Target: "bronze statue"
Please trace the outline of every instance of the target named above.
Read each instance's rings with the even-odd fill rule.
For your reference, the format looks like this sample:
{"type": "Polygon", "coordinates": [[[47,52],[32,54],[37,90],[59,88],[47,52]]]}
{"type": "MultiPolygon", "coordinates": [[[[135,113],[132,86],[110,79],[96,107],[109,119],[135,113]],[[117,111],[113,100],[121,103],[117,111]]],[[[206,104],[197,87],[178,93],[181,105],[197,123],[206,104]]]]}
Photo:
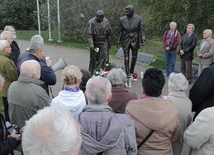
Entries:
{"type": "Polygon", "coordinates": [[[98,10],[95,17],[94,17],[89,21],[87,26],[86,31],[88,37],[88,41],[90,48],[90,57],[89,70],[91,74],[104,63],[107,62],[109,62],[109,49],[111,48],[110,39],[111,31],[111,27],[109,21],[104,17],[104,13],[102,10],[98,10]]]}
{"type": "Polygon", "coordinates": [[[118,46],[122,46],[124,53],[124,60],[125,70],[128,78],[132,75],[133,75],[136,62],[138,53],[138,49],[140,48],[140,43],[144,44],[145,40],[144,26],[142,17],[136,14],[134,14],[134,7],[131,5],[129,5],[125,7],[125,16],[124,16],[120,18],[120,22],[118,42],[118,46]],[[131,48],[132,54],[132,59],[131,66],[129,69],[129,54],[131,48]]]}

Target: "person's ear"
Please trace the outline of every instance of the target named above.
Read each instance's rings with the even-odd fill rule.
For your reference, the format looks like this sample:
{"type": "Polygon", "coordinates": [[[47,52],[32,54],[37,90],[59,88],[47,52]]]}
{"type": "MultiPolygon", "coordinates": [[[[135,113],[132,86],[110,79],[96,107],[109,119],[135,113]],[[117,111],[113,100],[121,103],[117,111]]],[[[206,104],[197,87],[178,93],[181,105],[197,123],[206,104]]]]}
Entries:
{"type": "Polygon", "coordinates": [[[111,101],[112,97],[112,92],[109,96],[109,97],[107,101],[109,103],[111,101]]]}

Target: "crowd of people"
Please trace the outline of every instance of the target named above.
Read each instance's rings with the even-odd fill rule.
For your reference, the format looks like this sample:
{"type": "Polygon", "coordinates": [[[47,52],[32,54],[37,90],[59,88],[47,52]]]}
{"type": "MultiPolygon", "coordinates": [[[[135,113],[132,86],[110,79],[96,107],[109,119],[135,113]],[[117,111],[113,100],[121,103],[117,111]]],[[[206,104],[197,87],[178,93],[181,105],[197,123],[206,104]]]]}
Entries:
{"type": "Polygon", "coordinates": [[[186,34],[181,38],[175,22],[170,22],[170,29],[164,33],[163,42],[166,70],[165,74],[158,68],[148,68],[142,76],[142,97],[138,99],[136,94],[125,87],[128,78],[133,74],[140,42],[145,43],[144,28],[142,18],[134,13],[133,5],[128,5],[125,9],[125,16],[120,18],[120,36],[118,42],[124,50],[124,59],[125,71],[120,68],[114,68],[109,71],[106,77],[92,76],[94,70],[109,59],[107,52],[110,47],[110,41],[111,27],[102,10],[97,11],[97,15],[88,22],[87,30],[90,46],[90,59],[89,70],[81,69],[74,64],[66,66],[62,72],[63,88],[55,98],[49,99],[49,85],[56,85],[57,79],[50,60],[46,59],[44,55],[44,39],[39,35],[32,36],[30,44],[25,51],[21,52],[15,40],[16,35],[14,26],[6,26],[0,36],[0,91],[4,107],[4,116],[0,113],[0,155],[13,155],[14,148],[25,155],[96,155],[152,155],[156,154],[165,155],[211,155],[214,151],[213,113],[214,98],[213,89],[214,67],[212,58],[214,51],[214,42],[212,38],[212,32],[209,28],[204,31],[203,38],[196,56],[199,60],[199,77],[191,89],[188,97],[186,93],[192,80],[192,61],[194,57],[193,52],[197,42],[197,37],[193,32],[195,28],[193,24],[188,24],[186,34]],[[180,44],[179,54],[181,59],[181,73],[174,73],[177,48],[180,44]],[[92,26],[104,22],[105,32],[101,33],[92,26]],[[7,126],[8,122],[19,126],[9,133],[7,126]],[[167,77],[168,81],[168,94],[162,93],[167,77]],[[132,60],[131,67],[129,67],[129,53],[132,49],[132,60]],[[133,32],[127,31],[132,24],[133,32]],[[130,40],[129,35],[133,35],[134,41],[130,40]]]}

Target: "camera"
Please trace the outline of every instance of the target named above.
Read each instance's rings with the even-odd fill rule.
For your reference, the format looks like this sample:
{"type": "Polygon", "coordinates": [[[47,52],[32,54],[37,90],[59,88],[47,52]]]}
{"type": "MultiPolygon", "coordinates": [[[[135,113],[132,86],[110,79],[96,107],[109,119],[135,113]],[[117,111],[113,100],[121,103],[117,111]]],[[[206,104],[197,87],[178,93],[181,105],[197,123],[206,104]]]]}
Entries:
{"type": "Polygon", "coordinates": [[[172,48],[174,43],[175,42],[171,40],[169,43],[169,47],[172,48]]]}
{"type": "Polygon", "coordinates": [[[16,132],[16,134],[20,134],[20,130],[18,126],[16,125],[11,125],[7,120],[6,125],[6,126],[8,134],[11,134],[13,131],[14,129],[16,132]]]}

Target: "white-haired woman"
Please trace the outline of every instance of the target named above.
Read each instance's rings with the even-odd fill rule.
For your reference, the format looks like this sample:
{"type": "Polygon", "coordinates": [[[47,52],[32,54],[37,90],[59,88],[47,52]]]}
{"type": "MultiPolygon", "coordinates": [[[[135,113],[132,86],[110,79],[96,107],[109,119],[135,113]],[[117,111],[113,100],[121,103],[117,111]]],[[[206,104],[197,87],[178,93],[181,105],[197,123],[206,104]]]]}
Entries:
{"type": "Polygon", "coordinates": [[[171,100],[177,109],[180,122],[180,137],[177,141],[172,144],[173,148],[174,155],[180,155],[181,149],[182,151],[183,141],[183,135],[186,128],[188,127],[192,120],[192,103],[190,99],[186,96],[186,92],[185,92],[188,88],[188,81],[182,73],[173,73],[171,74],[170,74],[168,82],[168,91],[169,93],[167,97],[170,101],[171,100]]]}
{"type": "Polygon", "coordinates": [[[54,105],[61,104],[67,107],[70,111],[73,117],[77,116],[82,110],[83,108],[86,104],[85,96],[83,92],[80,88],[81,78],[82,78],[82,74],[79,68],[73,65],[71,65],[64,68],[62,74],[62,79],[64,84],[64,88],[63,90],[59,92],[58,96],[57,96],[52,100],[51,105],[54,105]]]}
{"type": "Polygon", "coordinates": [[[4,106],[5,118],[6,121],[10,121],[8,113],[8,106],[7,95],[8,89],[10,85],[12,82],[17,80],[18,79],[18,75],[17,72],[16,67],[13,61],[13,57],[11,55],[11,48],[9,42],[6,40],[0,40],[0,74],[4,77],[5,81],[4,86],[0,94],[1,94],[4,106]]]}
{"type": "Polygon", "coordinates": [[[128,90],[124,87],[124,84],[126,81],[127,80],[125,72],[120,68],[114,68],[108,73],[107,78],[111,83],[112,85],[112,98],[108,105],[112,108],[113,112],[119,113],[123,113],[125,112],[125,108],[127,104],[130,100],[137,99],[137,97],[136,93],[132,92],[128,90]]]}

